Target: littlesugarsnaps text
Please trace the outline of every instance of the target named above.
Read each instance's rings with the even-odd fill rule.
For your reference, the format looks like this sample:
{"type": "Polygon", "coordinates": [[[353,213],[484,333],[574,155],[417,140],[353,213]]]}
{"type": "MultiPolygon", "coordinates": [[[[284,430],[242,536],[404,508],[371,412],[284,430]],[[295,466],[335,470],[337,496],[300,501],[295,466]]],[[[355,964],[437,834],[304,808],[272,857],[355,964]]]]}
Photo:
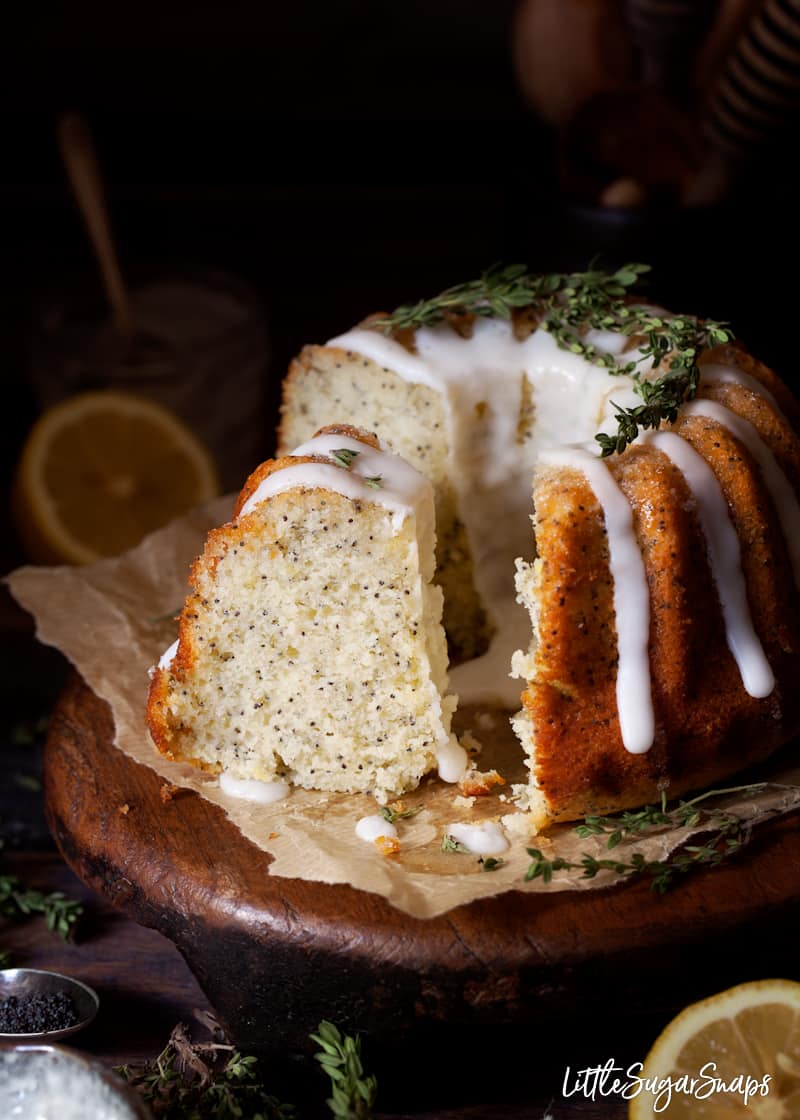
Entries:
{"type": "Polygon", "coordinates": [[[753,1098],[769,1096],[770,1074],[757,1078],[742,1073],[726,1080],[718,1075],[716,1062],[708,1062],[695,1073],[675,1075],[641,1077],[643,1066],[641,1062],[634,1063],[626,1068],[617,1064],[611,1057],[603,1064],[573,1071],[569,1065],[565,1071],[562,1090],[564,1099],[578,1095],[593,1101],[615,1095],[627,1101],[646,1093],[652,1098],[653,1112],[657,1114],[667,1110],[674,1096],[680,1095],[701,1101],[718,1094],[737,1096],[745,1107],[753,1098]]]}

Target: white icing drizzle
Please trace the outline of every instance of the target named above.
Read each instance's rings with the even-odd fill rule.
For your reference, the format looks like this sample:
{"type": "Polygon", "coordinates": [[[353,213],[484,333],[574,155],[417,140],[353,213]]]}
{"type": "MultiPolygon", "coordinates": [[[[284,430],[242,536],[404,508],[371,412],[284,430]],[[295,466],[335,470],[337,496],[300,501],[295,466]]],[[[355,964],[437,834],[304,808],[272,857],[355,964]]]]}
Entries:
{"type": "MultiPolygon", "coordinates": [[[[634,537],[630,505],[597,455],[577,449],[599,431],[615,431],[614,405],[631,406],[641,403],[628,376],[611,377],[604,368],[560,348],[551,335],[541,328],[519,341],[509,321],[488,318],[475,320],[470,337],[463,338],[446,323],[419,329],[415,336],[416,353],[377,331],[358,328],[332,339],[327,345],[354,352],[411,382],[434,388],[444,401],[451,459],[450,470],[473,559],[477,590],[497,630],[488,653],[451,671],[452,684],[464,703],[497,702],[518,707],[520,689],[508,672],[514,650],[528,646],[529,624],[526,613],[515,601],[513,574],[516,557],[531,558],[531,477],[537,460],[570,465],[584,472],[603,507],[608,532],[619,648],[617,695],[623,742],[631,753],[643,753],[653,744],[654,728],[648,653],[649,598],[644,565],[634,537]],[[534,405],[525,438],[520,439],[517,429],[526,379],[534,405]]],[[[750,621],[738,558],[728,546],[731,537],[723,525],[718,497],[701,468],[669,442],[661,445],[681,457],[680,468],[697,495],[715,581],[719,589],[728,642],[749,693],[767,696],[773,677],[750,621]]],[[[714,402],[694,401],[682,413],[706,415],[725,424],[746,444],[760,465],[786,535],[796,581],[800,587],[800,505],[786,477],[751,425],[714,402]]],[[[735,382],[762,396],[780,413],[773,395],[759,380],[736,367],[710,362],[701,366],[701,382],[735,382]]],[[[650,366],[625,334],[593,330],[586,338],[601,353],[636,360],[642,373],[650,366]]]]}
{"type": "Polygon", "coordinates": [[[618,660],[616,692],[621,735],[626,750],[633,754],[645,753],[653,744],[655,729],[648,650],[650,609],[649,592],[644,563],[634,532],[632,511],[629,503],[604,463],[595,452],[573,446],[543,451],[541,463],[574,469],[583,473],[603,510],[609,550],[609,565],[612,578],[617,637],[618,660]]]}
{"type": "Polygon", "coordinates": [[[457,741],[453,735],[448,740],[439,746],[436,753],[439,777],[443,781],[451,784],[459,781],[465,772],[468,764],[468,757],[466,752],[457,741]]]}
{"type": "Polygon", "coordinates": [[[508,850],[510,845],[507,837],[501,824],[496,821],[487,821],[478,824],[462,823],[455,823],[447,826],[446,830],[447,834],[476,854],[483,856],[489,856],[498,855],[508,850]]]}
{"type": "Polygon", "coordinates": [[[786,418],[773,394],[769,390],[760,380],[737,367],[713,363],[707,363],[700,366],[700,384],[727,383],[738,384],[748,389],[755,394],[764,398],[779,415],[786,421],[786,418]]]}
{"type": "Polygon", "coordinates": [[[398,834],[395,826],[379,814],[373,814],[360,818],[357,822],[355,828],[356,835],[361,839],[368,842],[373,842],[380,837],[396,838],[398,834]]]}
{"type": "MultiPolygon", "coordinates": [[[[477,319],[471,337],[463,338],[445,323],[416,331],[416,355],[377,331],[357,328],[327,343],[357,353],[411,382],[426,385],[440,393],[445,406],[451,459],[450,470],[472,555],[477,590],[496,627],[496,636],[485,656],[452,669],[451,680],[463,703],[499,702],[512,709],[519,706],[520,686],[508,675],[513,652],[528,641],[529,627],[526,611],[515,602],[514,562],[517,557],[533,558],[531,478],[540,447],[591,439],[597,431],[614,425],[610,396],[626,403],[632,382],[626,377],[610,378],[606,370],[560,348],[549,332],[539,329],[520,342],[507,320],[477,319]],[[517,431],[525,379],[530,385],[535,401],[529,437],[520,442],[517,431]]],[[[620,354],[631,340],[611,332],[593,332],[588,339],[602,352],[620,354]]]]}
{"type": "Polygon", "coordinates": [[[796,585],[800,588],[800,505],[793,488],[772,452],[751,423],[719,403],[705,399],[697,399],[683,406],[681,413],[683,417],[702,416],[724,426],[745,446],[760,468],[764,483],[770,494],[783,531],[789,553],[796,585]]]}
{"type": "Polygon", "coordinates": [[[251,779],[238,779],[225,772],[220,774],[219,781],[221,790],[229,796],[264,804],[272,803],[286,798],[290,791],[290,787],[285,781],[279,780],[268,782],[251,779]]]}
{"type": "Polygon", "coordinates": [[[161,656],[157,664],[157,668],[162,670],[169,669],[177,653],[179,643],[179,639],[176,639],[161,656]]]}
{"type": "Polygon", "coordinates": [[[294,450],[293,456],[326,456],[331,463],[309,462],[286,467],[267,476],[243,505],[239,516],[246,516],[267,498],[297,487],[330,489],[354,500],[368,501],[392,511],[395,530],[399,529],[404,519],[430,498],[430,485],[424,477],[399,456],[344,435],[325,434],[314,438],[294,450]],[[341,449],[356,452],[349,466],[345,467],[332,458],[332,453],[341,449]],[[370,485],[366,479],[379,479],[378,485],[370,485]]]}
{"type": "Polygon", "coordinates": [[[741,554],[738,536],[731,521],[726,501],[716,476],[703,457],[684,439],[672,432],[644,433],[643,440],[667,456],[681,472],[697,504],[697,513],[706,541],[709,562],[721,605],[728,646],[738,666],[744,688],[753,697],[762,698],[770,694],[775,686],[775,679],[753,625],[747,600],[746,586],[741,566],[741,554]]]}

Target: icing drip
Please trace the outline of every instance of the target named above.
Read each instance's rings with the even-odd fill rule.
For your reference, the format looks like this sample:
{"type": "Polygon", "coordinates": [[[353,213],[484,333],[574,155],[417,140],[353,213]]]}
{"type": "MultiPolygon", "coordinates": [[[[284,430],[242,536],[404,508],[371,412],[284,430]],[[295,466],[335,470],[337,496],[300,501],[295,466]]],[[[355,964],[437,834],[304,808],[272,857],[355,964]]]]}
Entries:
{"type": "MultiPolygon", "coordinates": [[[[327,343],[362,355],[410,382],[427,385],[440,393],[445,406],[451,462],[450,470],[473,559],[476,585],[484,606],[497,628],[489,653],[452,670],[451,680],[463,703],[498,702],[512,708],[519,706],[520,688],[508,675],[513,652],[528,643],[529,627],[526,611],[515,602],[514,563],[517,557],[533,558],[531,479],[540,447],[591,439],[598,430],[615,427],[610,399],[626,404],[634,403],[629,377],[610,378],[606,370],[560,348],[549,332],[539,329],[523,340],[516,339],[511,323],[498,319],[477,319],[471,337],[463,338],[445,323],[416,331],[416,353],[411,353],[391,338],[373,330],[356,329],[327,343]],[[535,403],[526,435],[518,433],[523,397],[529,390],[535,403]]],[[[587,339],[602,352],[619,356],[631,340],[611,332],[591,332],[587,339]]]]}
{"type": "Polygon", "coordinates": [[[220,789],[229,796],[264,804],[268,804],[286,798],[290,791],[289,785],[284,781],[279,780],[268,782],[250,779],[238,779],[224,772],[219,776],[220,789]]]}
{"type": "Polygon", "coordinates": [[[458,823],[449,825],[446,830],[447,834],[476,854],[483,856],[497,855],[508,850],[510,845],[501,824],[495,821],[489,821],[478,824],[458,823]]]}
{"type": "Polygon", "coordinates": [[[616,693],[621,735],[625,749],[633,754],[645,753],[653,744],[655,729],[648,650],[650,609],[649,592],[644,564],[634,532],[632,511],[629,503],[604,463],[595,453],[577,447],[565,447],[542,452],[541,463],[578,470],[584,474],[603,510],[609,550],[609,565],[613,583],[613,597],[616,620],[618,659],[616,693]]]}
{"type": "MultiPolygon", "coordinates": [[[[608,533],[619,649],[617,696],[623,743],[631,753],[643,753],[653,744],[654,728],[648,653],[649,597],[643,562],[634,536],[631,508],[599,457],[575,447],[601,431],[615,431],[615,407],[641,404],[629,376],[610,377],[604,368],[560,348],[548,331],[539,328],[522,341],[515,337],[512,324],[500,319],[477,319],[466,339],[444,323],[415,332],[415,353],[377,331],[359,328],[330,340],[328,345],[355,352],[410,382],[428,386],[442,396],[448,428],[450,470],[471,551],[478,593],[497,631],[487,654],[452,670],[451,680],[463,703],[499,702],[516,708],[520,689],[508,673],[514,651],[528,646],[530,631],[526,612],[517,604],[512,580],[516,558],[532,558],[531,479],[537,461],[573,466],[585,473],[603,509],[608,533]],[[533,404],[524,435],[518,429],[526,391],[533,404]]],[[[681,448],[659,434],[657,446],[676,462],[697,498],[714,578],[720,595],[728,643],[748,692],[755,696],[768,695],[775,683],[750,619],[737,551],[731,547],[731,525],[720,504],[721,494],[682,440],[681,448]]],[[[796,581],[800,587],[800,506],[783,472],[751,424],[714,402],[699,400],[683,408],[682,415],[703,414],[726,425],[747,446],[759,464],[774,500],[789,547],[796,581]]],[[[711,363],[701,365],[702,383],[734,382],[763,397],[780,413],[772,394],[758,379],[733,366],[711,363]]],[[[602,354],[638,361],[642,373],[651,366],[624,334],[593,330],[585,338],[602,354]]]]}
{"type": "Polygon", "coordinates": [[[759,466],[766,486],[772,498],[784,535],[789,553],[796,585],[800,588],[800,507],[795,492],[772,452],[752,424],[721,404],[705,399],[697,399],[683,406],[681,416],[702,416],[727,428],[747,449],[759,466]]]}
{"type": "Polygon", "coordinates": [[[715,474],[703,458],[690,444],[674,432],[645,433],[642,439],[668,457],[681,472],[697,503],[697,512],[706,541],[709,562],[719,597],[726,631],[727,644],[738,666],[744,688],[753,697],[762,698],[770,694],[775,686],[775,679],[752,623],[742,569],[739,540],[730,518],[726,501],[715,474]]]}
{"type": "Polygon", "coordinates": [[[458,782],[466,770],[468,761],[467,753],[458,743],[454,736],[440,746],[436,753],[439,777],[445,782],[452,783],[458,782]]]}
{"type": "Polygon", "coordinates": [[[373,842],[380,837],[396,838],[398,834],[395,826],[379,814],[373,814],[360,818],[357,822],[355,828],[356,835],[361,839],[368,842],[373,842]]]}
{"type": "Polygon", "coordinates": [[[176,639],[161,656],[157,664],[158,669],[169,669],[177,653],[180,640],[176,639]]]}
{"type": "Polygon", "coordinates": [[[764,398],[779,415],[785,420],[786,418],[773,394],[767,388],[764,384],[755,377],[736,367],[712,363],[701,365],[700,384],[724,383],[737,384],[748,389],[755,394],[764,398]]]}
{"type": "Polygon", "coordinates": [[[383,449],[378,450],[360,441],[344,435],[325,434],[314,438],[293,451],[293,456],[325,456],[331,463],[311,462],[288,466],[271,474],[264,479],[242,507],[239,516],[246,516],[267,498],[297,487],[330,489],[354,500],[368,501],[382,506],[392,512],[394,528],[398,530],[404,519],[420,507],[431,502],[430,485],[424,477],[401,458],[383,449]],[[355,452],[348,468],[331,458],[333,452],[342,449],[355,452]],[[377,483],[370,484],[367,479],[378,479],[377,483]]]}

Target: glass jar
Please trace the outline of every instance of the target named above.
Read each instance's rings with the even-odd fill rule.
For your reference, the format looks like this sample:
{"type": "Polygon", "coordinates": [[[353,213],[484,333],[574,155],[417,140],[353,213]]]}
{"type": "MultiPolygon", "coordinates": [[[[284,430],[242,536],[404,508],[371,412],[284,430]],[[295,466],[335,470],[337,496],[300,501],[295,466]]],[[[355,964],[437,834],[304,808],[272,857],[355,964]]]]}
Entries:
{"type": "Polygon", "coordinates": [[[130,289],[135,331],[129,336],[119,334],[95,296],[79,288],[50,302],[35,324],[32,342],[31,378],[39,407],[43,409],[74,393],[100,389],[111,389],[144,395],[174,411],[206,445],[215,459],[224,489],[237,489],[267,451],[271,433],[266,431],[263,413],[268,353],[267,330],[261,303],[251,287],[237,278],[217,270],[170,269],[150,276],[130,289]]]}

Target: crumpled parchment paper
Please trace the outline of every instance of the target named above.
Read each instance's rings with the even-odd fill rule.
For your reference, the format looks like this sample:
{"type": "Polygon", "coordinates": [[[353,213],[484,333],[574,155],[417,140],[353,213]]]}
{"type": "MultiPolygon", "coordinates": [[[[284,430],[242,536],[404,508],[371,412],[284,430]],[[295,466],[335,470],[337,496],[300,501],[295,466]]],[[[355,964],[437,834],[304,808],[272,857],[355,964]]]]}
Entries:
{"type": "MultiPolygon", "coordinates": [[[[206,531],[231,516],[232,495],[199,508],[148,537],[132,552],[82,568],[21,568],[7,578],[15,598],[36,617],[38,639],[61,650],[96,694],[110,703],[116,727],[116,748],[153,769],[169,783],[189,788],[221,806],[247,839],[273,855],[272,875],[351,885],[384,896],[392,905],[418,918],[432,917],[472,900],[512,890],[547,891],[598,889],[618,879],[611,871],[586,879],[580,869],[557,871],[548,884],[540,878],[525,883],[525,873],[532,860],[525,847],[538,847],[549,860],[559,857],[579,864],[584,853],[628,861],[632,852],[640,852],[649,860],[662,859],[697,830],[665,828],[621,843],[609,853],[605,837],[581,839],[571,826],[561,826],[533,839],[510,832],[512,843],[501,868],[487,873],[475,854],[439,850],[447,825],[517,813],[508,795],[512,782],[525,780],[522,753],[505,712],[469,709],[457,715],[457,732],[469,729],[483,747],[476,762],[481,770],[497,768],[508,783],[470,805],[458,801],[459,791],[431,776],[402,800],[406,807],[424,806],[417,816],[397,823],[401,846],[399,855],[388,857],[354,835],[357,818],[378,811],[374,801],[366,795],[340,795],[294,790],[287,799],[265,807],[224,795],[215,778],[163,758],[152,745],[144,721],[149,669],[177,635],[175,617],[186,593],[189,564],[202,549],[206,531]]],[[[755,797],[730,796],[711,805],[737,814],[751,824],[800,807],[800,750],[794,763],[783,753],[758,774],[771,784],[755,797]]]]}

